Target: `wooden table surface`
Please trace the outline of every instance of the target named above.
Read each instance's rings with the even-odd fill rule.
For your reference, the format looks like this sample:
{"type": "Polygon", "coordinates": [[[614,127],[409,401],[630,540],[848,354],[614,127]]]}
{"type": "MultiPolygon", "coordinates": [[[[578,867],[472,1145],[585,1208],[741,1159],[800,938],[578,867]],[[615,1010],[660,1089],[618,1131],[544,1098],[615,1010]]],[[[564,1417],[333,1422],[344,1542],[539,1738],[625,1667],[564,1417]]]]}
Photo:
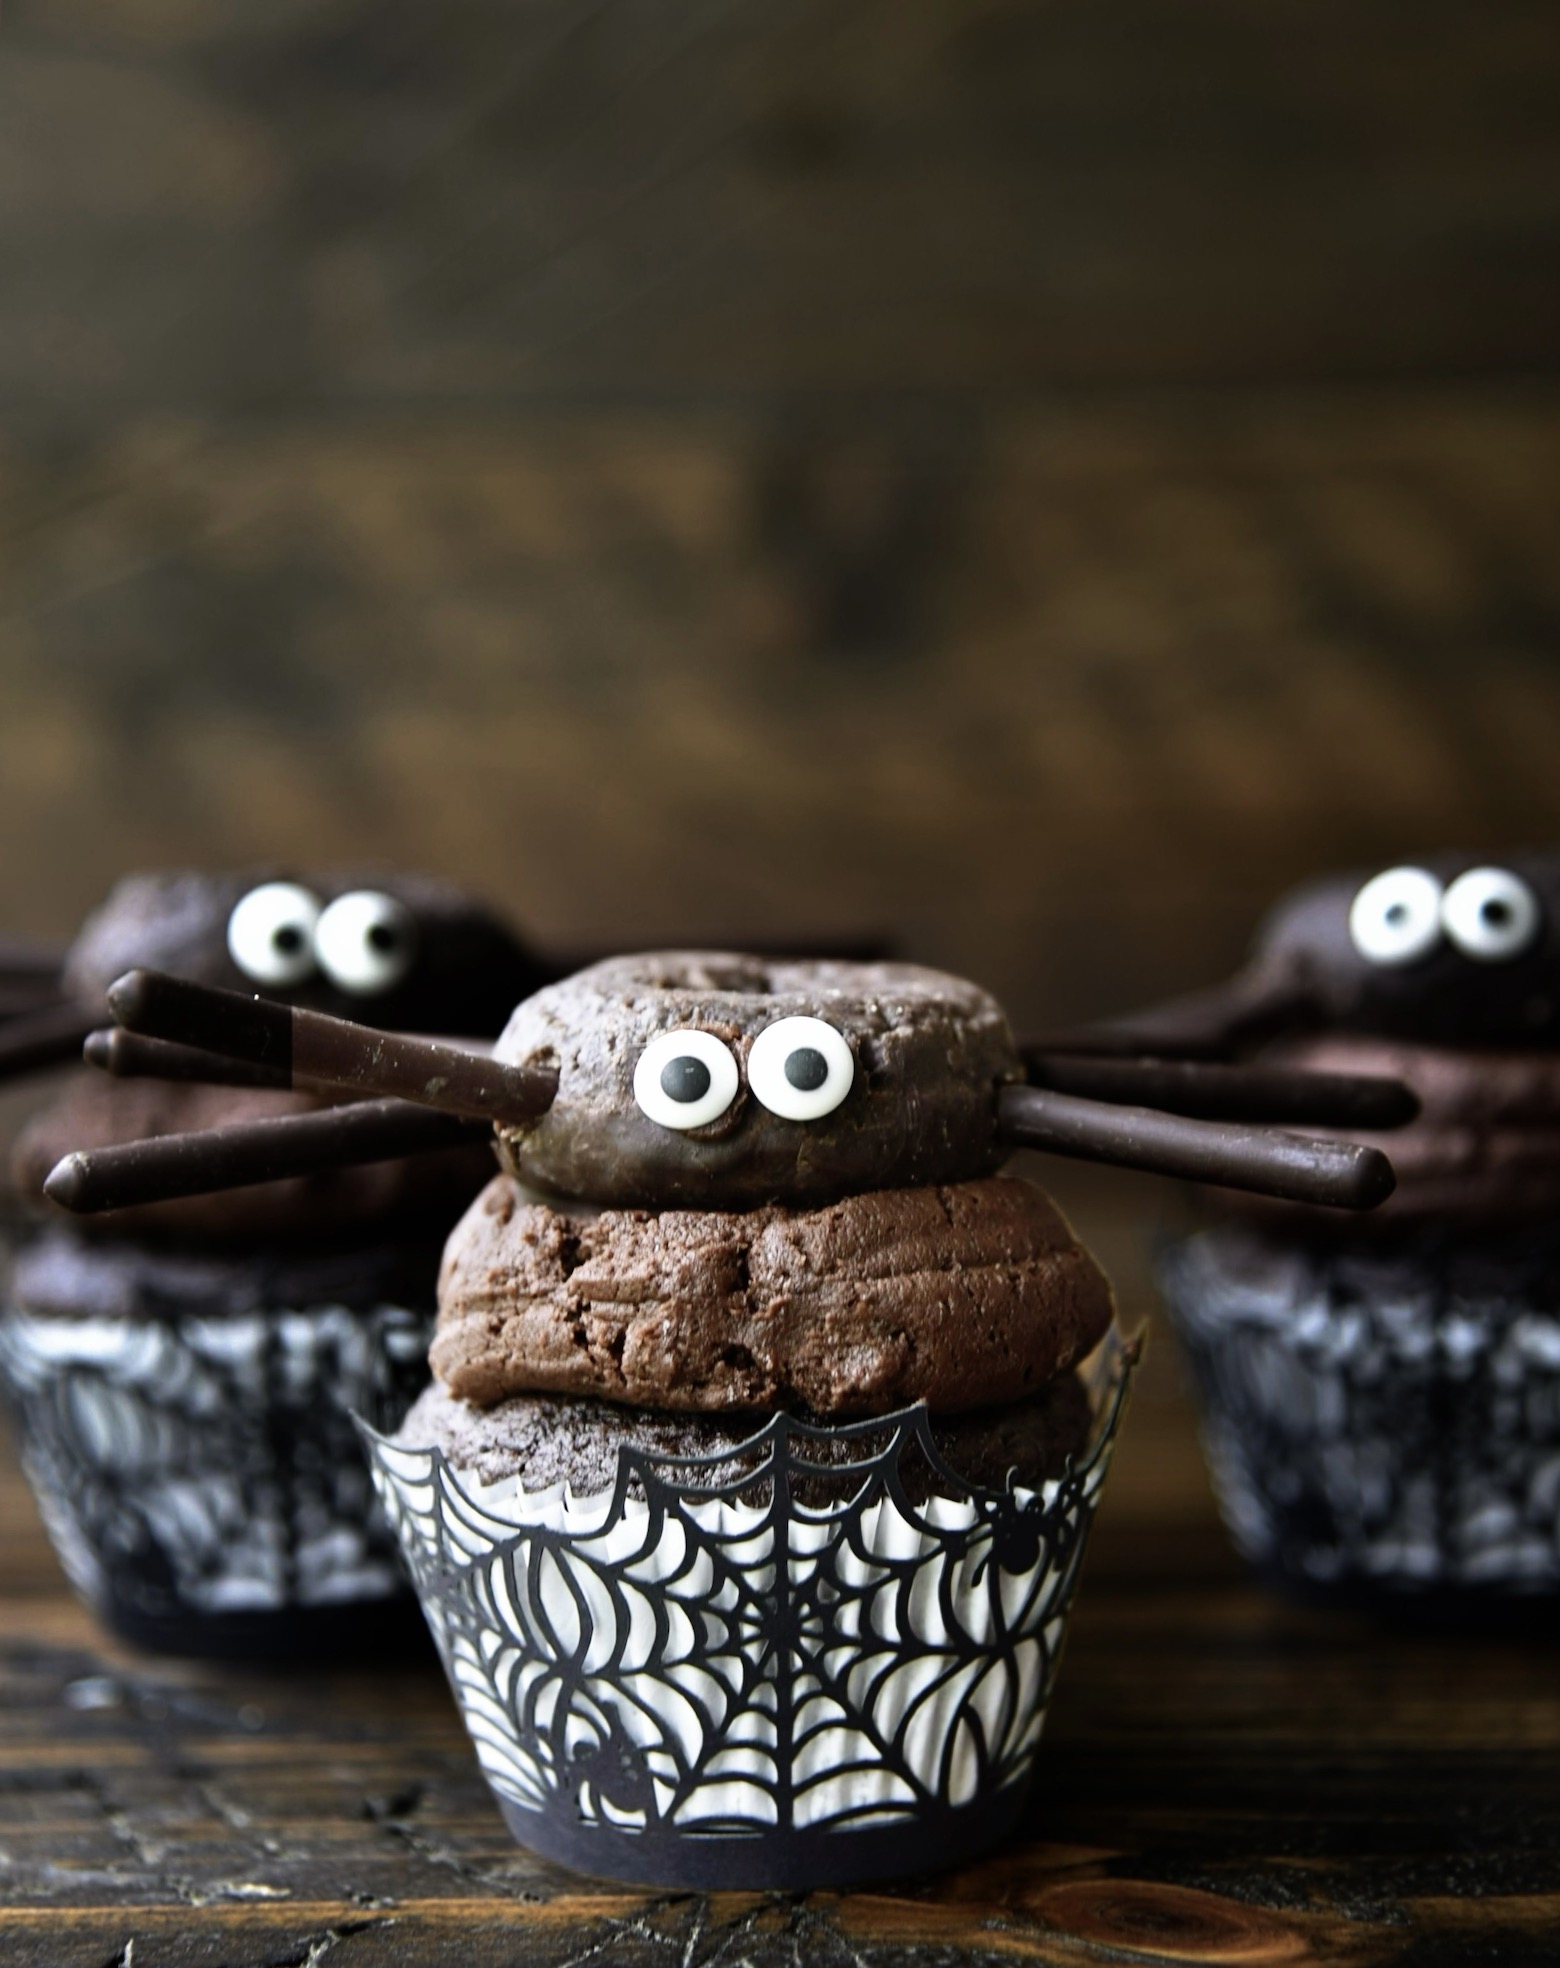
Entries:
{"type": "MultiPolygon", "coordinates": [[[[895,1891],[801,1896],[652,1894],[586,1881],[528,1856],[505,1833],[434,1663],[328,1674],[190,1664],[136,1655],[106,1639],[68,1593],[11,1459],[0,1480],[0,1959],[10,1968],[282,1968],[591,1963],[721,1968],[956,1968],[1010,1961],[1061,1963],[1541,1963],[1560,1951],[1560,1694],[1552,1638],[1384,1630],[1361,1618],[1287,1606],[1245,1578],[1215,1518],[1169,1335],[1155,1333],[1091,1552],[1022,1833],[980,1865],[895,1891]]],[[[1139,1232],[1118,1198],[1102,1205],[1087,1183],[1069,1205],[1118,1278],[1130,1317],[1148,1305],[1139,1232]]]]}

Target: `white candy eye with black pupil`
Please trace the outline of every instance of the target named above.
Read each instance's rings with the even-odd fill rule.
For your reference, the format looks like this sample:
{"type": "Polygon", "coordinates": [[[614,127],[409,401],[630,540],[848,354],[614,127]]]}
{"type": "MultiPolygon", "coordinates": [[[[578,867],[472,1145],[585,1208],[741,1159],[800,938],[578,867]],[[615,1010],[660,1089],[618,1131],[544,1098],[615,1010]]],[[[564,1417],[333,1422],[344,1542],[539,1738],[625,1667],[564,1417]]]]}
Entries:
{"type": "Polygon", "coordinates": [[[416,956],[415,922],[404,904],[381,892],[365,890],[347,892],[325,907],[315,930],[315,949],[322,969],[337,988],[352,995],[371,996],[388,991],[405,978],[416,956]]]}
{"type": "Polygon", "coordinates": [[[301,885],[285,882],[264,883],[244,896],[232,910],[227,924],[226,943],[234,964],[252,982],[273,988],[297,987],[313,975],[316,967],[314,936],[321,912],[320,900],[301,885]]]}
{"type": "Polygon", "coordinates": [[[1494,867],[1481,867],[1466,872],[1450,885],[1441,903],[1441,921],[1448,937],[1464,955],[1482,962],[1504,962],[1519,956],[1532,943],[1540,927],[1541,913],[1537,898],[1527,883],[1510,871],[1494,867]]]}
{"type": "Polygon", "coordinates": [[[635,1102],[652,1122],[683,1132],[708,1125],[727,1113],[740,1089],[737,1061],[730,1048],[710,1032],[689,1028],[660,1034],[647,1045],[637,1061],[634,1076],[635,1102]]]}
{"type": "Polygon", "coordinates": [[[805,1121],[818,1119],[837,1109],[851,1091],[856,1065],[849,1044],[838,1030],[820,1019],[799,1016],[781,1019],[761,1032],[753,1043],[748,1060],[748,1080],[753,1095],[766,1109],[785,1119],[805,1121]]]}
{"type": "Polygon", "coordinates": [[[1433,951],[1441,939],[1442,884],[1428,871],[1408,865],[1386,871],[1365,884],[1354,898],[1347,925],[1354,947],[1368,963],[1391,968],[1413,963],[1433,951]]]}

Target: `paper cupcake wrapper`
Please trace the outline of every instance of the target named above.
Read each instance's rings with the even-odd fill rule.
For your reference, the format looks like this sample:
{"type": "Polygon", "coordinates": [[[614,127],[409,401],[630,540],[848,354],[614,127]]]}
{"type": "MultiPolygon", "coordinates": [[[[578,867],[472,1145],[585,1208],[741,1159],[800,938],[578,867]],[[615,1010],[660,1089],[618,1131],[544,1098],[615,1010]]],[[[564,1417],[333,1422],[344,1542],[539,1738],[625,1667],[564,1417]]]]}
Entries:
{"type": "Polygon", "coordinates": [[[1345,1253],[1257,1242],[1247,1233],[1212,1232],[1172,1247],[1160,1256],[1160,1283],[1199,1387],[1204,1443],[1225,1523],[1244,1557],[1305,1589],[1347,1597],[1553,1594],[1560,1586],[1560,1278],[1553,1239],[1485,1252],[1345,1253]]]}
{"type": "Polygon", "coordinates": [[[1002,1834],[1024,1797],[1089,1528],[1119,1429],[1135,1351],[1114,1335],[1099,1355],[1100,1417],[1087,1457],[1057,1481],[1001,1493],[971,1488],[938,1458],[924,1406],[832,1430],[777,1416],[740,1448],[702,1457],[660,1457],[623,1447],[614,1491],[578,1499],[561,1486],[528,1495],[512,1480],[486,1486],[458,1475],[438,1449],[406,1449],[363,1427],[371,1464],[484,1771],[519,1841],[584,1872],[667,1885],[780,1887],[847,1883],[947,1865],[1002,1834]],[[809,1444],[842,1437],[862,1444],[859,1458],[834,1466],[809,1460],[809,1444]],[[937,1478],[928,1500],[911,1502],[903,1471],[918,1456],[937,1478]],[[709,1470],[739,1454],[756,1457],[754,1472],[715,1484],[709,1470]]]}
{"type": "Polygon", "coordinates": [[[197,1652],[202,1631],[243,1639],[263,1633],[266,1616],[345,1612],[368,1603],[379,1608],[407,1591],[393,1536],[381,1516],[350,1420],[353,1409],[395,1426],[422,1384],[433,1316],[386,1304],[366,1311],[328,1305],[207,1317],[72,1317],[8,1308],[0,1322],[0,1373],[21,1425],[23,1464],[63,1568],[84,1599],[131,1638],[197,1652]]]}

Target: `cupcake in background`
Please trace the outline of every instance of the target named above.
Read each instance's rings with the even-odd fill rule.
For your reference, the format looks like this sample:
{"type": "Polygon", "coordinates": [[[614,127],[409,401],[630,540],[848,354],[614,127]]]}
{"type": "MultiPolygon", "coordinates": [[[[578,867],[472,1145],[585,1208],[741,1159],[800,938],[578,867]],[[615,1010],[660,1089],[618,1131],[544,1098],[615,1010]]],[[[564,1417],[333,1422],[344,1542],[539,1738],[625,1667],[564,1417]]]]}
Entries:
{"type": "Polygon", "coordinates": [[[1315,883],[1280,904],[1260,935],[1249,968],[1227,988],[1115,1028],[1114,1042],[1158,1049],[1227,1047],[1319,1071],[1396,1077],[1417,1095],[1418,1115],[1387,1137],[1398,1188],[1370,1218],[1210,1193],[1208,1227],[1163,1251],[1160,1279],[1201,1393],[1205,1442],[1225,1518],[1244,1555],[1288,1583],[1317,1594],[1459,1608],[1555,1593],[1560,1586],[1560,855],[1515,856],[1497,866],[1463,854],[1315,883]]]}
{"type": "MultiPolygon", "coordinates": [[[[448,1240],[432,1362],[438,1378],[393,1438],[365,1429],[373,1465],[482,1765],[519,1840],[584,1871],[684,1887],[842,1885],[956,1863],[997,1838],[1023,1803],[1093,1511],[1116,1435],[1129,1362],[1103,1277],[1039,1187],[999,1171],[1024,1143],[1365,1204],[1391,1183],[1377,1152],[1072,1098],[1031,1087],[1001,1008],[973,983],[915,967],[672,952],[603,962],[522,1002],[488,1060],[276,1012],[258,1037],[245,1004],[152,975],[123,981],[113,1003],[129,1030],[252,1056],[286,1051],[299,1073],[491,1118],[503,1167],[448,1240]]],[[[49,1177],[49,1192],[75,1209],[234,1180],[244,1148],[232,1139],[73,1155],[49,1177]]]]}
{"type": "MultiPolygon", "coordinates": [[[[133,1642],[180,1652],[282,1655],[379,1642],[416,1620],[397,1557],[354,1447],[351,1412],[396,1423],[421,1385],[440,1248],[450,1218],[492,1173],[483,1144],[462,1143],[395,1162],[302,1174],[208,1198],[183,1198],[69,1223],[41,1199],[43,1178],[65,1150],[322,1111],[330,1103],[261,1068],[230,1067],[210,1085],[210,1062],[120,1036],[97,1049],[104,1070],[77,1069],[19,1136],[11,1162],[14,1188],[46,1216],[21,1231],[10,1255],[0,1330],[0,1369],[19,1421],[24,1465],[65,1570],[105,1622],[133,1642]]],[[[84,1035],[110,1022],[104,992],[135,963],[158,962],[191,977],[381,1024],[490,1040],[538,973],[530,956],[489,912],[445,884],[413,875],[291,877],[188,874],[130,876],[86,923],[53,979],[35,974],[52,995],[0,1026],[0,1071],[35,1071],[80,1056],[84,1035]]]]}

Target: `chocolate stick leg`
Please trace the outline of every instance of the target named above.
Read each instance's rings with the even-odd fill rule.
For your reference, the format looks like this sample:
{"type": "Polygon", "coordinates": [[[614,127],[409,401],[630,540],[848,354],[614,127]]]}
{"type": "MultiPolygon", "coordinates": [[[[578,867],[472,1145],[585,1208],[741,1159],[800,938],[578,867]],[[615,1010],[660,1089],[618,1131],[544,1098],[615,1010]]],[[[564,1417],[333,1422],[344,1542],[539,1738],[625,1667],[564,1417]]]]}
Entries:
{"type": "Polygon", "coordinates": [[[1122,1107],[1031,1087],[1004,1086],[999,1093],[999,1133],[1010,1142],[1068,1156],[1265,1194],[1289,1201],[1359,1210],[1372,1209],[1392,1193],[1396,1178],[1387,1157],[1377,1148],[1309,1139],[1268,1129],[1192,1119],[1141,1107],[1122,1107]]]}
{"type": "Polygon", "coordinates": [[[486,1138],[486,1128],[400,1100],[383,1100],[151,1139],[66,1155],[50,1173],[42,1187],[51,1200],[72,1212],[88,1214],[396,1158],[486,1138]]]}
{"type": "Polygon", "coordinates": [[[379,1097],[393,1095],[445,1113],[516,1124],[546,1112],[556,1094],[556,1071],[505,1065],[482,1054],[445,1043],[391,1033],[268,1000],[195,984],[149,970],[134,970],[111,985],[107,1000],[118,1024],[134,1033],[173,1042],[284,1073],[287,1084],[379,1097]]]}
{"type": "Polygon", "coordinates": [[[1109,1102],[1131,1102],[1174,1114],[1280,1125],[1300,1124],[1386,1131],[1409,1123],[1419,1111],[1419,1100],[1406,1084],[1390,1077],[1318,1072],[1287,1067],[1104,1056],[1025,1049],[1032,1084],[1109,1102]]]}
{"type": "Polygon", "coordinates": [[[78,1004],[66,1002],[19,1014],[0,1025],[0,1081],[27,1073],[78,1059],[83,1042],[98,1020],[78,1004]]]}
{"type": "Polygon", "coordinates": [[[216,1085],[286,1088],[292,1084],[289,1074],[277,1068],[227,1059],[214,1053],[137,1035],[117,1027],[91,1031],[81,1049],[85,1062],[118,1078],[149,1078],[216,1085]]]}

